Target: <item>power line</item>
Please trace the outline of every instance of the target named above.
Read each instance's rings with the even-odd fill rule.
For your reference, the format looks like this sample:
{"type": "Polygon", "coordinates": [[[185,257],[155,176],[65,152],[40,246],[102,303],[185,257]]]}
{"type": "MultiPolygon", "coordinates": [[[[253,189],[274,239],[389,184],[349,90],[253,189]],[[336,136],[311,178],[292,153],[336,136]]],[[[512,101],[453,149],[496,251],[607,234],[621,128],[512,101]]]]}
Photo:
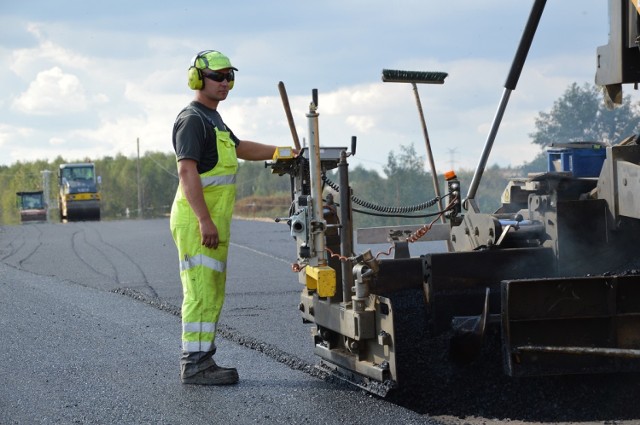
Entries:
{"type": "Polygon", "coordinates": [[[178,179],[178,176],[172,172],[168,170],[161,164],[155,160],[150,156],[146,156],[142,158],[144,159],[148,159],[150,160],[157,165],[157,166],[170,175],[178,179]]]}
{"type": "Polygon", "coordinates": [[[447,150],[450,156],[450,168],[451,170],[455,169],[455,165],[457,162],[455,159],[455,155],[457,152],[457,148],[449,148],[447,150]]]}

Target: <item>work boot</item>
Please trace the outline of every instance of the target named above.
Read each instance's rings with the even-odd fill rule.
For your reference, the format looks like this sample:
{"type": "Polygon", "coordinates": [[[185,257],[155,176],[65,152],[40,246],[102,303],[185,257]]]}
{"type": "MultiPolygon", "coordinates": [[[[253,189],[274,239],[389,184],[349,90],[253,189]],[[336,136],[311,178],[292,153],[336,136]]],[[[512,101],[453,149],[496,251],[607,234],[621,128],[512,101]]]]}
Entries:
{"type": "Polygon", "coordinates": [[[236,368],[226,368],[218,366],[211,358],[213,365],[205,369],[191,373],[184,371],[181,375],[181,380],[182,384],[209,385],[226,385],[238,383],[239,377],[236,368]]]}

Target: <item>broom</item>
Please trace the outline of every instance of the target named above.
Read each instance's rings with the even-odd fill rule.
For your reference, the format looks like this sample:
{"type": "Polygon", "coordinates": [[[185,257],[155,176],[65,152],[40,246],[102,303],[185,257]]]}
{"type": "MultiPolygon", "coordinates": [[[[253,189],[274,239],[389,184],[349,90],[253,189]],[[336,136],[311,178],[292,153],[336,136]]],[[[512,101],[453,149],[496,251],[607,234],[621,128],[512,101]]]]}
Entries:
{"type": "MultiPolygon", "coordinates": [[[[424,135],[428,159],[430,164],[435,194],[438,198],[439,209],[443,211],[443,205],[441,197],[438,179],[432,153],[427,129],[423,111],[417,87],[417,83],[435,84],[443,84],[448,74],[443,72],[421,71],[411,71],[382,69],[382,82],[391,82],[408,83],[412,84],[413,89],[424,135]]],[[[441,218],[442,223],[446,222],[443,214],[441,218]]]]}
{"type": "Polygon", "coordinates": [[[449,75],[444,72],[418,71],[392,70],[386,69],[382,69],[382,81],[385,82],[417,83],[438,84],[443,84],[445,78],[449,75]]]}

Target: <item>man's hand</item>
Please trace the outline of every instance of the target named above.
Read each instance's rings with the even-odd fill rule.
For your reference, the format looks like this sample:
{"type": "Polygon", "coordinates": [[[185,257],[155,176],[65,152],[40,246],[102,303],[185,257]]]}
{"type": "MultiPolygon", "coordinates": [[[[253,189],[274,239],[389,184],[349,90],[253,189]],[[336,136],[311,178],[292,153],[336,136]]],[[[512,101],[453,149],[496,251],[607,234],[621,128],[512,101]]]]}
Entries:
{"type": "Polygon", "coordinates": [[[201,244],[206,247],[209,248],[217,249],[219,242],[219,237],[217,228],[210,218],[207,220],[203,220],[199,222],[200,231],[201,235],[201,244]]]}

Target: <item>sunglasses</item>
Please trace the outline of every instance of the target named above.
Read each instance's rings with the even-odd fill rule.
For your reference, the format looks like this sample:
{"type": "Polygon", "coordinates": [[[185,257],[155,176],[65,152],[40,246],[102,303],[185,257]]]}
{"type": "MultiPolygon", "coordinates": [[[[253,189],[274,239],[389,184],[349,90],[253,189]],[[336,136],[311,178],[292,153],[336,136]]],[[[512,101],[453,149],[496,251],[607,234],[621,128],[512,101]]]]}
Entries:
{"type": "Polygon", "coordinates": [[[230,82],[234,81],[235,77],[233,70],[231,70],[227,73],[224,73],[215,71],[203,75],[204,77],[214,81],[217,82],[221,82],[225,80],[225,79],[229,82],[230,82]]]}

